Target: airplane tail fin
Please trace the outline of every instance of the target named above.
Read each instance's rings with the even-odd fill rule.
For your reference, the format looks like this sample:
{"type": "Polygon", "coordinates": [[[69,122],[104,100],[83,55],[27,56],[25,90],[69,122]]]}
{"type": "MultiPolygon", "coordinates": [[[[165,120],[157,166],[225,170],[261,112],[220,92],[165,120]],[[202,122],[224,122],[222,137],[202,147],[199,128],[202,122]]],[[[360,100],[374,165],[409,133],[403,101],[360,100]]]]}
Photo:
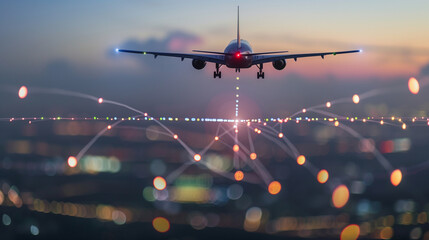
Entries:
{"type": "Polygon", "coordinates": [[[239,27],[239,6],[237,6],[237,40],[238,48],[241,48],[241,41],[239,27]]]}

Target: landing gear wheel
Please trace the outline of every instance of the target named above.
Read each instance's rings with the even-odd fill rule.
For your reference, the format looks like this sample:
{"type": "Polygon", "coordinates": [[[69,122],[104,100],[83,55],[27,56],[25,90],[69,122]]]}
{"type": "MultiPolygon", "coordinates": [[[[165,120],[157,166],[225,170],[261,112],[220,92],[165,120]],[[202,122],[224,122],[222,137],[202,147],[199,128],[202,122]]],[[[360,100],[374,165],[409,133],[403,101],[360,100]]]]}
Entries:
{"type": "Polygon", "coordinates": [[[263,71],[262,72],[263,66],[263,64],[258,65],[260,66],[257,65],[258,69],[259,67],[259,72],[257,72],[257,79],[261,78],[264,79],[265,75],[263,71]]]}
{"type": "Polygon", "coordinates": [[[213,77],[214,75],[214,78],[218,77],[221,78],[221,71],[220,73],[219,68],[222,66],[220,64],[216,64],[216,72],[215,70],[213,77]]]}

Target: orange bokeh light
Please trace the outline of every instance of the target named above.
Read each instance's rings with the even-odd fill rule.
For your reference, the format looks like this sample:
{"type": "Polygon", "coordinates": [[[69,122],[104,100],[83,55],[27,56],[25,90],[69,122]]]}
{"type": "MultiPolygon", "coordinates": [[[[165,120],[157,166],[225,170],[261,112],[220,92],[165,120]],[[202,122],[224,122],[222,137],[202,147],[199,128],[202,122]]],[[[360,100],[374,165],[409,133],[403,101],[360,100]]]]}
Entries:
{"type": "Polygon", "coordinates": [[[257,154],[255,153],[251,153],[250,155],[250,159],[253,160],[255,160],[257,158],[257,154]]]}
{"type": "Polygon", "coordinates": [[[77,161],[76,157],[72,156],[70,156],[67,161],[67,162],[69,166],[69,167],[73,168],[76,167],[78,162],[77,161]]]}
{"type": "Polygon", "coordinates": [[[283,133],[279,133],[278,136],[279,138],[283,138],[284,136],[284,134],[283,133]]]}
{"type": "Polygon", "coordinates": [[[28,93],[28,90],[26,86],[23,86],[19,89],[18,94],[19,98],[23,99],[24,97],[25,99],[28,93]]]}
{"type": "Polygon", "coordinates": [[[194,160],[198,162],[199,161],[201,160],[201,155],[197,154],[194,155],[194,160]]]}
{"type": "Polygon", "coordinates": [[[358,225],[354,224],[350,224],[342,230],[340,237],[341,240],[355,240],[359,237],[360,233],[360,228],[358,225]]]}
{"type": "Polygon", "coordinates": [[[152,224],[155,230],[159,232],[164,233],[168,231],[169,231],[170,227],[170,223],[166,218],[162,217],[157,217],[153,219],[152,224]]]}
{"type": "Polygon", "coordinates": [[[305,156],[302,155],[298,156],[297,161],[297,162],[299,165],[303,165],[304,164],[306,160],[305,156]]]}
{"type": "Polygon", "coordinates": [[[235,180],[238,181],[242,181],[244,178],[244,173],[241,171],[236,171],[234,175],[235,180]]]}
{"type": "Polygon", "coordinates": [[[327,170],[323,169],[319,171],[317,175],[317,179],[319,183],[323,184],[327,182],[329,178],[329,174],[327,170]]]}
{"type": "Polygon", "coordinates": [[[273,181],[269,184],[268,189],[269,193],[273,195],[274,195],[278,194],[281,190],[281,184],[277,181],[273,181]]]}
{"type": "Polygon", "coordinates": [[[163,190],[165,189],[167,184],[165,179],[162,177],[158,176],[154,178],[153,183],[154,187],[158,190],[163,190]]]}
{"type": "Polygon", "coordinates": [[[238,152],[240,148],[239,149],[239,145],[235,144],[233,147],[233,151],[236,152],[238,152]]]}
{"type": "Polygon", "coordinates": [[[349,192],[348,188],[344,185],[339,185],[334,191],[332,195],[332,202],[335,208],[341,208],[343,207],[347,204],[349,197],[349,192]]]}
{"type": "Polygon", "coordinates": [[[177,140],[178,139],[178,135],[176,133],[175,135],[174,133],[173,138],[177,140]]]}
{"type": "Polygon", "coordinates": [[[219,139],[219,137],[217,136],[213,139],[216,141],[220,140],[219,139]]]}
{"type": "Polygon", "coordinates": [[[412,94],[418,94],[420,88],[419,83],[416,78],[412,77],[411,77],[408,82],[408,86],[409,90],[412,94]]]}
{"type": "Polygon", "coordinates": [[[358,96],[357,94],[353,95],[353,99],[352,97],[353,103],[358,104],[360,102],[360,98],[359,95],[358,96]]]}
{"type": "Polygon", "coordinates": [[[402,172],[398,169],[394,170],[391,174],[390,179],[393,186],[397,186],[401,183],[402,179],[402,172]]]}

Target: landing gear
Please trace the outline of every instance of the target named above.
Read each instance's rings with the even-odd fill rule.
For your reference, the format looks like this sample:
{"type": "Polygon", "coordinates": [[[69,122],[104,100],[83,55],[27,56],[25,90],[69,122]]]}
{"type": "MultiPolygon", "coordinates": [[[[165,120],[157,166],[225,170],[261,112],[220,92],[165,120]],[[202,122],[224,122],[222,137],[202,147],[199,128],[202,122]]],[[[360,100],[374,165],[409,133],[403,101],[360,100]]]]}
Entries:
{"type": "Polygon", "coordinates": [[[221,78],[221,71],[220,73],[219,68],[222,66],[220,64],[216,63],[216,72],[215,70],[213,77],[214,75],[214,78],[218,77],[221,78]]]}
{"type": "Polygon", "coordinates": [[[265,75],[263,71],[262,72],[263,66],[263,64],[259,64],[259,65],[260,66],[256,65],[259,69],[259,72],[257,72],[257,79],[261,78],[264,79],[265,75]]]}

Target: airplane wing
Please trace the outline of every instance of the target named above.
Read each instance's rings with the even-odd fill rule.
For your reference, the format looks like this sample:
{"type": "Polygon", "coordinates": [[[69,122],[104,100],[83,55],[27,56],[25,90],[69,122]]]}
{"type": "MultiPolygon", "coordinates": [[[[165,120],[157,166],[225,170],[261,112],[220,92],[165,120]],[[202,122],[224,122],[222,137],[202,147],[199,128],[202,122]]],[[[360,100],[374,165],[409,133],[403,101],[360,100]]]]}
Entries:
{"type": "Polygon", "coordinates": [[[224,55],[200,54],[195,54],[175,53],[160,52],[140,51],[121,49],[116,49],[116,52],[121,52],[139,54],[145,55],[149,54],[154,56],[156,58],[157,56],[161,56],[174,57],[181,58],[182,62],[185,58],[201,60],[203,61],[216,63],[221,64],[225,64],[224,55]]]}
{"type": "Polygon", "coordinates": [[[253,56],[253,64],[259,64],[276,61],[276,60],[293,59],[294,59],[296,62],[298,58],[319,56],[323,58],[323,60],[325,55],[332,55],[343,54],[361,52],[361,50],[352,50],[348,51],[331,52],[315,53],[295,54],[275,55],[253,56]]]}

